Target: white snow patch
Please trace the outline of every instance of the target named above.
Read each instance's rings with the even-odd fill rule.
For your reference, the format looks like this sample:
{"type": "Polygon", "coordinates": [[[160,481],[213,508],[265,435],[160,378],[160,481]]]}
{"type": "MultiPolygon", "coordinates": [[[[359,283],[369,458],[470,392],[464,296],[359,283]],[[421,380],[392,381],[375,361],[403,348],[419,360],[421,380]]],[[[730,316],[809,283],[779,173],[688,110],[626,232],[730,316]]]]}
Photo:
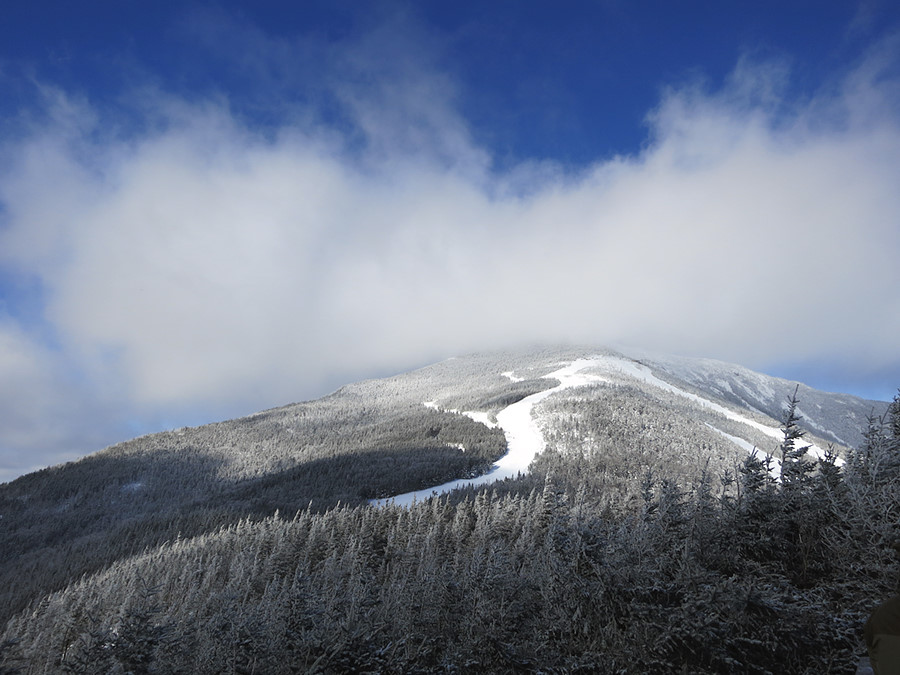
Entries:
{"type": "Polygon", "coordinates": [[[708,423],[705,423],[708,428],[720,435],[724,437],[748,452],[752,452],[756,450],[756,446],[742,438],[729,434],[720,429],[719,429],[708,423]]]}
{"type": "Polygon", "coordinates": [[[464,415],[477,422],[483,424],[489,428],[496,428],[498,425],[489,418],[489,413],[480,411],[460,411],[457,409],[441,409],[435,401],[425,401],[423,403],[426,407],[448,413],[464,415]]]}
{"type": "MultiPolygon", "coordinates": [[[[707,427],[734,443],[739,447],[745,450],[750,454],[761,454],[757,447],[744,439],[727,433],[719,429],[708,423],[705,423],[707,427]]],[[[772,477],[777,479],[780,478],[781,468],[781,461],[773,456],[771,456],[771,462],[769,472],[772,477]]]]}
{"type": "Polygon", "coordinates": [[[524,378],[518,377],[514,375],[513,371],[502,372],[501,375],[507,378],[511,381],[515,383],[516,382],[520,382],[524,380],[524,378]]]}
{"type": "Polygon", "coordinates": [[[483,424],[491,429],[495,428],[499,425],[489,418],[489,413],[478,411],[467,411],[460,413],[475,421],[483,424]]]}

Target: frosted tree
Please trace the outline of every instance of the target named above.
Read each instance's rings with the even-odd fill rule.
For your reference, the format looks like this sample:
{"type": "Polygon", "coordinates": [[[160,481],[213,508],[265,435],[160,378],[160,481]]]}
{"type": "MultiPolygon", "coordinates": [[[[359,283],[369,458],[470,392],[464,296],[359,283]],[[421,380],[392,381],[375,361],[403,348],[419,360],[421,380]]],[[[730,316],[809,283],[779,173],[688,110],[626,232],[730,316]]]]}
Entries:
{"type": "Polygon", "coordinates": [[[798,394],[799,384],[794,392],[788,399],[788,404],[783,413],[781,430],[783,434],[783,438],[780,448],[782,458],[780,476],[783,487],[788,490],[804,484],[815,467],[806,455],[808,446],[800,444],[805,432],[799,427],[799,423],[802,418],[798,412],[798,394]]]}

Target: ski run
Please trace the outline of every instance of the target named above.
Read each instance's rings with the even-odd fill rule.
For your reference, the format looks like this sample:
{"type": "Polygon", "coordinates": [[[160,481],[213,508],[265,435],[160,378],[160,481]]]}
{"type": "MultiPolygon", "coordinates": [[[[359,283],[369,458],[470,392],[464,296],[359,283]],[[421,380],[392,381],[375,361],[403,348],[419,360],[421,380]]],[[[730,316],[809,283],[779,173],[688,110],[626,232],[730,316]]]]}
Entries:
{"type": "MultiPolygon", "coordinates": [[[[648,367],[635,361],[615,356],[598,355],[588,358],[578,359],[544,377],[559,380],[558,386],[528,396],[498,412],[496,426],[489,418],[487,413],[474,411],[446,411],[463,414],[490,427],[499,426],[506,436],[508,452],[495,463],[491,470],[480,476],[455,480],[431,487],[381,499],[371,500],[371,504],[379,506],[389,503],[404,506],[463,487],[483,485],[526,473],[535,456],[545,449],[544,436],[532,415],[533,407],[553,394],[570,388],[613,382],[618,376],[638,380],[667,392],[687,399],[729,419],[749,426],[781,443],[783,436],[781,429],[761,423],[707,399],[679,388],[655,376],[648,367]]],[[[727,433],[711,425],[707,425],[713,430],[745,450],[752,452],[758,451],[745,440],[727,433]]],[[[806,450],[815,457],[824,457],[824,450],[810,443],[806,450]]],[[[772,456],[772,473],[779,476],[780,460],[772,456]]],[[[513,382],[522,381],[511,371],[501,374],[513,382]]],[[[435,401],[428,401],[423,404],[434,409],[439,409],[435,401]]]]}

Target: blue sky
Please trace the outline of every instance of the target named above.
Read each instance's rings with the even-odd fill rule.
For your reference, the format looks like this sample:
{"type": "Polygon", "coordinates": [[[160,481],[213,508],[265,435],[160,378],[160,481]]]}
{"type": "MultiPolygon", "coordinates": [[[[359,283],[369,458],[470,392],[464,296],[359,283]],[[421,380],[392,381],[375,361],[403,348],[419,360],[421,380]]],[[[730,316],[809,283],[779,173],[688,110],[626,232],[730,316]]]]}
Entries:
{"type": "Polygon", "coordinates": [[[660,351],[720,358],[823,388],[889,400],[900,384],[900,68],[900,10],[892,2],[453,2],[118,2],[31,2],[7,6],[0,28],[0,472],[0,481],[159,428],[212,421],[322,394],[347,381],[404,370],[453,354],[538,343],[630,344],[660,351]]]}

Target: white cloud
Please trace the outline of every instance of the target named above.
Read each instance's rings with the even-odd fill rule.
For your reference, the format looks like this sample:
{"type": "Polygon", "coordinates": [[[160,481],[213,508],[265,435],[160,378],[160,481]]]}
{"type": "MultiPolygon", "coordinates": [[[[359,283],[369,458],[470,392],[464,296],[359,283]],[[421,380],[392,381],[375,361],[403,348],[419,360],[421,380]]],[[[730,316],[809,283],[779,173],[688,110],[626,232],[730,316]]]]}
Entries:
{"type": "Polygon", "coordinates": [[[194,408],[222,417],[317,394],[337,377],[407,367],[448,353],[538,341],[629,342],[652,348],[727,358],[750,365],[794,359],[838,358],[865,366],[898,365],[896,337],[900,332],[900,165],[896,85],[869,62],[832,91],[802,105],[782,99],[784,73],[770,64],[757,70],[744,61],[725,90],[711,93],[696,86],[670,90],[650,117],[652,140],[640,155],[607,160],[574,175],[549,164],[517,167],[502,175],[490,175],[487,150],[474,146],[441,81],[420,72],[379,74],[378,86],[336,85],[365,142],[361,149],[336,130],[296,123],[264,137],[248,129],[220,102],[192,104],[163,97],[153,101],[154,131],[129,140],[102,133],[103,116],[60,95],[49,103],[49,121],[21,140],[7,141],[0,190],[5,224],[0,233],[0,265],[40,278],[47,295],[46,318],[63,346],[50,360],[14,326],[5,325],[2,368],[13,371],[25,395],[1,403],[21,417],[19,435],[0,439],[9,448],[39,447],[44,400],[64,407],[58,396],[47,398],[54,367],[88,373],[96,399],[104,387],[124,392],[123,409],[133,406],[139,415],[194,408]]]}
{"type": "Polygon", "coordinates": [[[108,442],[110,434],[123,433],[123,423],[110,420],[103,415],[109,412],[98,399],[85,400],[78,390],[79,381],[53,350],[41,346],[40,341],[5,317],[0,317],[0,405],[0,482],[10,480],[23,473],[68,460],[100,447],[108,442]]]}

